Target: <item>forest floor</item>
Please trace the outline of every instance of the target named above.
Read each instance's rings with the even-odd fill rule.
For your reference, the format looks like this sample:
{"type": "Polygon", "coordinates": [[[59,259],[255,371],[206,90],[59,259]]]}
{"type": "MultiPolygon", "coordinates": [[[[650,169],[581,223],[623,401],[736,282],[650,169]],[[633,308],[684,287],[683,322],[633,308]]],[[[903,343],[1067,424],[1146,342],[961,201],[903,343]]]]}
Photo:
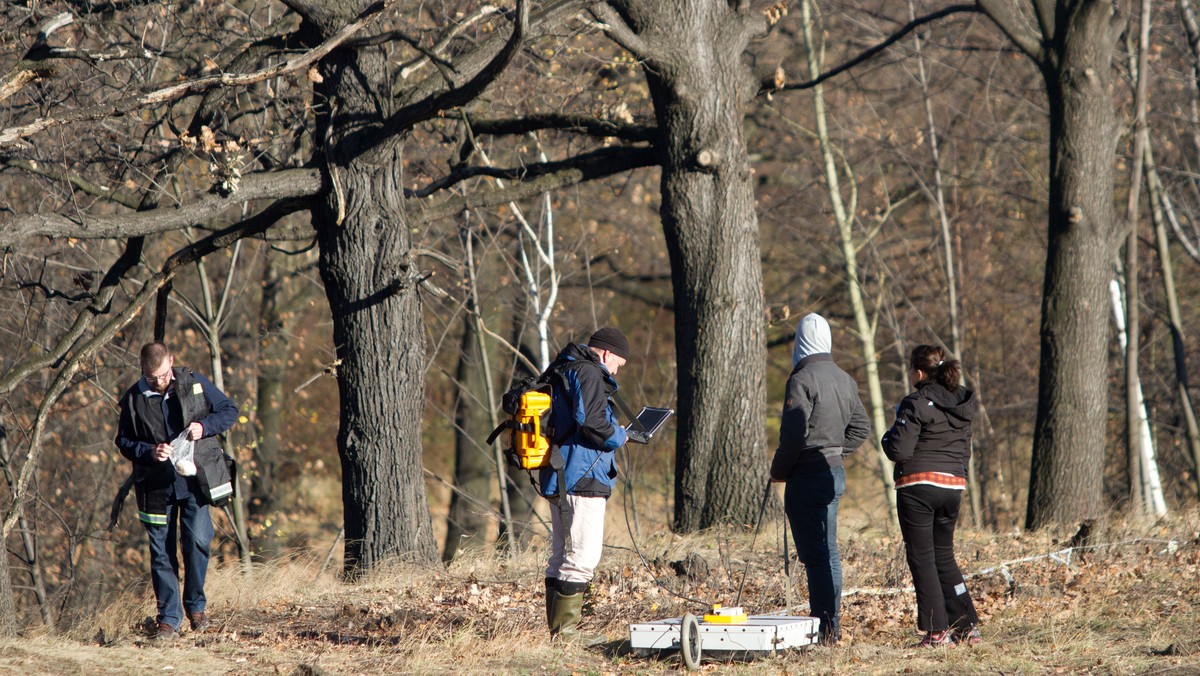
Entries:
{"type": "MultiPolygon", "coordinates": [[[[642,538],[637,552],[614,533],[587,603],[582,630],[604,632],[612,642],[592,650],[551,644],[545,631],[540,546],[511,559],[481,554],[465,555],[443,570],[400,565],[356,584],[340,583],[333,572],[319,570],[323,553],[257,567],[247,576],[234,564],[211,570],[208,584],[213,630],[202,634],[184,631],[178,641],[162,646],[146,642],[141,627],[153,605],[146,588],[130,589],[103,611],[68,633],[32,633],[0,644],[0,674],[434,674],[438,673],[661,674],[682,670],[677,652],[647,658],[628,649],[628,624],[705,611],[704,603],[733,603],[745,572],[742,605],[754,614],[784,608],[787,598],[779,524],[767,524],[755,538],[750,529],[721,529],[695,536],[653,535],[642,538]]],[[[960,530],[957,553],[982,619],[983,643],[979,646],[915,650],[914,599],[899,537],[843,522],[840,538],[845,565],[844,636],[840,645],[792,651],[752,661],[706,661],[702,670],[711,673],[761,674],[834,673],[1151,673],[1200,674],[1200,513],[1193,512],[1142,529],[1109,526],[1094,534],[1091,547],[1071,548],[1047,535],[960,530]]],[[[805,602],[803,577],[792,563],[796,602],[805,602]]]]}

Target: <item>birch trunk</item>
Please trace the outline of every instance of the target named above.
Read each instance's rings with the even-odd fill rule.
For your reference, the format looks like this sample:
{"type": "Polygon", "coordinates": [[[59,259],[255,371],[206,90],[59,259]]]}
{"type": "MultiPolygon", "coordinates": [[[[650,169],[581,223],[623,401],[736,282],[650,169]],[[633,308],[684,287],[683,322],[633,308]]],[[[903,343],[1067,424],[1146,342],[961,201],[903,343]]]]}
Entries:
{"type": "Polygon", "coordinates": [[[1176,288],[1166,223],[1172,206],[1163,189],[1154,160],[1151,145],[1146,143],[1144,171],[1147,177],[1147,188],[1152,206],[1151,215],[1155,231],[1155,239],[1168,309],[1175,361],[1176,381],[1176,390],[1182,415],[1185,423],[1187,444],[1192,462],[1197,494],[1200,495],[1200,428],[1188,389],[1188,376],[1182,317],[1176,288]]]}
{"type": "MultiPolygon", "coordinates": [[[[879,376],[878,355],[874,338],[876,330],[866,310],[858,272],[857,247],[853,233],[853,198],[849,209],[843,201],[828,131],[822,85],[818,85],[812,89],[817,132],[831,204],[834,211],[848,284],[848,290],[864,362],[868,385],[869,403],[873,429],[872,442],[879,460],[882,484],[889,508],[890,523],[894,525],[898,523],[892,464],[885,455],[881,443],[882,435],[887,428],[884,411],[885,407],[879,376]]],[[[809,76],[814,79],[820,74],[821,58],[814,42],[810,1],[804,0],[801,4],[804,41],[807,56],[809,76]]]]}

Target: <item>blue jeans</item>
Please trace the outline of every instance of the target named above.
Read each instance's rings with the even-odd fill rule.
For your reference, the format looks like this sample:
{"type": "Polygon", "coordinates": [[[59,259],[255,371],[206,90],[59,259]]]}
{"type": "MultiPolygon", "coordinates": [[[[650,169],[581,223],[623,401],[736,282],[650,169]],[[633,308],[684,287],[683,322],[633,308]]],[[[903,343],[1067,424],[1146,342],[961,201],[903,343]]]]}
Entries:
{"type": "Polygon", "coordinates": [[[142,523],[148,533],[152,583],[157,600],[157,622],[168,624],[178,631],[184,616],[184,609],[189,613],[203,612],[206,608],[204,586],[214,528],[207,505],[199,506],[190,492],[186,498],[176,500],[167,506],[167,526],[142,523]],[[177,540],[182,548],[185,577],[183,603],[180,602],[177,548],[177,540]]]}
{"type": "Polygon", "coordinates": [[[822,640],[836,641],[840,635],[839,619],[842,584],[842,571],[837,542],[837,514],[838,502],[845,489],[845,472],[843,467],[834,467],[806,474],[795,474],[787,480],[785,490],[785,511],[790,522],[799,559],[805,565],[811,616],[820,619],[820,635],[822,640]]]}

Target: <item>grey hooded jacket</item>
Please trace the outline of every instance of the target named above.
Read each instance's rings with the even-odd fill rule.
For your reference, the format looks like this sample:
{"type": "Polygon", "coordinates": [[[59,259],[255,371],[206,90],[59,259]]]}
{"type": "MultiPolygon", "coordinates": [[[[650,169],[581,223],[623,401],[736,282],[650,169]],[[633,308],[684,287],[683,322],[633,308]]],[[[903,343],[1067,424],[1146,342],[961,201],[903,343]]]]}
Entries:
{"type": "Polygon", "coordinates": [[[794,475],[818,472],[843,465],[843,457],[852,453],[871,435],[870,423],[859,395],[857,382],[834,363],[830,353],[816,353],[800,359],[789,378],[781,422],[780,441],[769,472],[774,480],[783,481],[794,475]]]}

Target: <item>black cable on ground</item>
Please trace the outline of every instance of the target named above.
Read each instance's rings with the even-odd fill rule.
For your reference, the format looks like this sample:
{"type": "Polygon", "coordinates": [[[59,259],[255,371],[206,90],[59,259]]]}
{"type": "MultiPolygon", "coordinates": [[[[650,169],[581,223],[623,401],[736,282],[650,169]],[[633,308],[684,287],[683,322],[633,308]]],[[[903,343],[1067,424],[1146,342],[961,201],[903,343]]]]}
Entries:
{"type": "MultiPolygon", "coordinates": [[[[750,545],[750,550],[751,554],[765,514],[765,510],[770,496],[771,483],[768,479],[764,492],[755,528],[750,545]]],[[[743,574],[733,606],[738,608],[746,578],[750,565],[752,556],[746,556],[746,563],[743,574]]]]}
{"type": "Polygon", "coordinates": [[[673,597],[706,607],[711,607],[711,603],[682,594],[668,587],[661,582],[648,561],[641,551],[633,532],[629,512],[629,504],[626,500],[633,501],[633,483],[632,476],[628,471],[628,463],[625,463],[626,477],[628,477],[626,484],[626,489],[622,494],[622,504],[625,521],[632,545],[632,549],[639,559],[647,572],[651,577],[655,585],[673,597]]]}

